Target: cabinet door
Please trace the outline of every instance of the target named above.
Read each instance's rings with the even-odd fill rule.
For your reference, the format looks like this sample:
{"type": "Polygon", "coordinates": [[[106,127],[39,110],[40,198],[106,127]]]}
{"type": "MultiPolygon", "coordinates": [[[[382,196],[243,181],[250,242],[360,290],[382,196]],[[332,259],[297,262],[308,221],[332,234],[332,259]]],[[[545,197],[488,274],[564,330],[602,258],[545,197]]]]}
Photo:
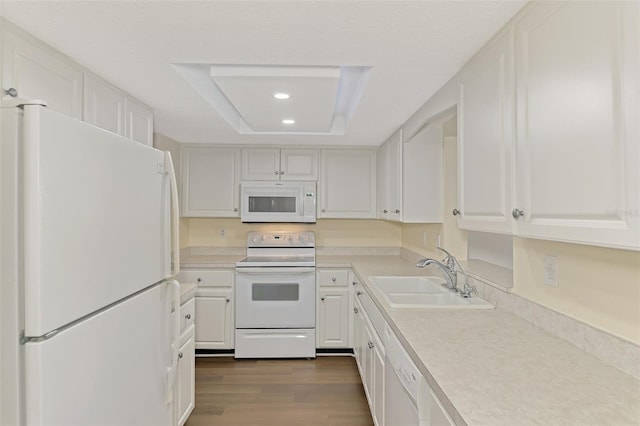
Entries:
{"type": "Polygon", "coordinates": [[[149,146],[153,146],[153,112],[148,108],[142,104],[128,97],[125,100],[125,124],[126,122],[125,136],[133,140],[149,146]]]}
{"type": "Polygon", "coordinates": [[[303,181],[317,181],[318,177],[318,150],[310,149],[282,149],[280,159],[280,177],[282,180],[303,181]]]}
{"type": "Polygon", "coordinates": [[[389,209],[387,219],[394,221],[402,221],[402,216],[403,212],[402,205],[402,189],[403,185],[402,178],[402,132],[398,131],[386,142],[387,148],[387,197],[389,209]]]}
{"type": "Polygon", "coordinates": [[[318,338],[318,347],[329,348],[343,348],[348,347],[348,319],[349,317],[348,288],[320,288],[319,295],[318,318],[317,332],[318,338]]]}
{"type": "Polygon", "coordinates": [[[101,128],[123,136],[125,135],[125,94],[100,79],[89,74],[84,74],[84,100],[83,113],[84,121],[101,128]]]}
{"type": "Polygon", "coordinates": [[[638,2],[540,2],[516,24],[518,124],[517,181],[517,208],[524,212],[518,220],[518,233],[523,236],[624,248],[640,249],[640,234],[638,100],[638,42],[638,2]]]}
{"type": "Polygon", "coordinates": [[[252,148],[248,149],[242,149],[242,180],[280,180],[280,149],[274,148],[263,149],[252,148]]]}
{"type": "Polygon", "coordinates": [[[321,172],[318,204],[320,208],[318,218],[376,218],[376,178],[375,174],[376,164],[376,150],[321,150],[321,172]]]}
{"type": "Polygon", "coordinates": [[[512,33],[508,32],[496,39],[481,52],[459,75],[458,124],[458,208],[461,212],[458,223],[461,228],[481,231],[509,233],[512,229],[511,207],[512,203],[511,160],[513,140],[513,102],[512,33]]]}
{"type": "Polygon", "coordinates": [[[419,223],[442,222],[443,188],[443,133],[441,125],[428,125],[422,129],[410,139],[402,144],[401,154],[402,158],[402,207],[401,215],[403,223],[419,223]]]}
{"type": "Polygon", "coordinates": [[[353,309],[354,313],[353,320],[354,339],[353,339],[355,359],[362,379],[364,379],[365,374],[364,357],[364,353],[367,349],[366,344],[366,334],[364,330],[364,312],[361,305],[357,302],[356,302],[353,309]]]}
{"type": "Polygon", "coordinates": [[[183,149],[182,182],[183,187],[182,200],[182,216],[189,217],[239,217],[239,186],[240,150],[231,148],[193,147],[187,147],[183,149]]]}
{"type": "Polygon", "coordinates": [[[384,415],[384,370],[385,366],[384,359],[384,354],[380,347],[380,343],[376,341],[372,350],[372,375],[373,385],[372,383],[373,403],[372,412],[375,425],[380,425],[383,423],[384,415]]]}
{"type": "Polygon", "coordinates": [[[3,49],[3,69],[2,84],[4,89],[15,88],[18,93],[18,97],[22,99],[37,99],[46,102],[49,108],[58,112],[82,120],[82,97],[83,75],[81,70],[75,66],[72,62],[49,47],[39,43],[29,41],[20,35],[4,30],[3,34],[4,38],[3,49]]]}
{"type": "Polygon", "coordinates": [[[187,419],[195,407],[195,349],[193,325],[187,331],[183,332],[181,340],[182,343],[179,349],[179,356],[177,370],[177,386],[176,390],[178,419],[178,426],[183,426],[187,419]]]}
{"type": "Polygon", "coordinates": [[[377,151],[376,156],[376,197],[377,211],[376,215],[377,219],[388,219],[389,207],[389,202],[388,197],[389,187],[387,169],[387,151],[388,145],[384,142],[377,151]]]}
{"type": "Polygon", "coordinates": [[[231,289],[225,290],[212,289],[207,291],[208,296],[196,296],[195,300],[196,324],[195,334],[196,348],[201,349],[229,349],[233,347],[233,340],[232,303],[231,299],[232,293],[231,289]]]}

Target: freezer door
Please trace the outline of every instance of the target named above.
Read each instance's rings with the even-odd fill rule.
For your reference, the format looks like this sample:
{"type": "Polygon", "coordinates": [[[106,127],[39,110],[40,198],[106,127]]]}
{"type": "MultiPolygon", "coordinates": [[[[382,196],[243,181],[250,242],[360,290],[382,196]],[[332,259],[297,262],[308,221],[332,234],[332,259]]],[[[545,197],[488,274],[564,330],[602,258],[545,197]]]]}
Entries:
{"type": "Polygon", "coordinates": [[[160,281],[170,274],[170,244],[169,177],[164,171],[164,152],[154,149],[39,106],[25,106],[23,121],[24,134],[23,149],[24,245],[25,336],[41,336],[49,332],[160,281]]]}
{"type": "Polygon", "coordinates": [[[25,345],[26,397],[26,424],[34,425],[171,425],[173,421],[172,405],[167,402],[167,373],[171,355],[172,321],[167,297],[173,299],[168,285],[163,283],[72,326],[47,340],[40,342],[30,342],[25,345]]]}

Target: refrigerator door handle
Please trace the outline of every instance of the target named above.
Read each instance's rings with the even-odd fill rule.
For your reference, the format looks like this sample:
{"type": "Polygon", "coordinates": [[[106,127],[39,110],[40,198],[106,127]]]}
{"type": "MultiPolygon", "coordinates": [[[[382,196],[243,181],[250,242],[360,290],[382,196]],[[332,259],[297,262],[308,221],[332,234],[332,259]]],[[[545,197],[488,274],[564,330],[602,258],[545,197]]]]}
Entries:
{"type": "Polygon", "coordinates": [[[173,400],[174,389],[176,381],[177,371],[177,366],[180,342],[179,343],[180,325],[180,286],[177,280],[171,280],[167,282],[169,286],[168,296],[169,300],[169,306],[171,306],[171,300],[174,306],[173,319],[173,336],[169,341],[173,340],[173,343],[171,359],[167,371],[167,391],[166,400],[167,404],[171,403],[173,400]]]}
{"type": "Polygon", "coordinates": [[[180,271],[179,242],[179,219],[180,215],[179,210],[179,202],[178,197],[177,180],[170,151],[165,151],[165,170],[168,172],[170,180],[171,194],[172,240],[172,277],[176,277],[180,271]]]}

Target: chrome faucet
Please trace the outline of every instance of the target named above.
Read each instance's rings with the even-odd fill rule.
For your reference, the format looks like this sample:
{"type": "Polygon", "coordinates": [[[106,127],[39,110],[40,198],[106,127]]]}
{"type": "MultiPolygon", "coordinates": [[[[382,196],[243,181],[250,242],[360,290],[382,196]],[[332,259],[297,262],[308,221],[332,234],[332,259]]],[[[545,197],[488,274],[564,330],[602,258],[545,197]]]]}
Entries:
{"type": "Polygon", "coordinates": [[[417,262],[416,266],[422,268],[431,265],[437,266],[444,274],[447,283],[442,285],[466,299],[478,294],[477,288],[468,282],[468,276],[455,257],[445,250],[439,247],[436,248],[445,253],[445,257],[442,262],[431,258],[426,258],[417,262]],[[458,286],[458,272],[461,272],[464,278],[464,282],[462,290],[458,286]]]}

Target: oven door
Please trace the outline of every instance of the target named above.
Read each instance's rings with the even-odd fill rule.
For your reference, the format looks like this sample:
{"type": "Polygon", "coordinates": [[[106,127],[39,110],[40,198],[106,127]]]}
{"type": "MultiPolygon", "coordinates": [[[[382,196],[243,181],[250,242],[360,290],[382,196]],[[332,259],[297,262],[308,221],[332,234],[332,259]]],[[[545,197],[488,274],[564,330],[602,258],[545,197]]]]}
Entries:
{"type": "Polygon", "coordinates": [[[315,328],[315,268],[281,267],[259,267],[257,268],[236,268],[235,296],[236,328],[266,329],[281,328],[315,328]]]}

